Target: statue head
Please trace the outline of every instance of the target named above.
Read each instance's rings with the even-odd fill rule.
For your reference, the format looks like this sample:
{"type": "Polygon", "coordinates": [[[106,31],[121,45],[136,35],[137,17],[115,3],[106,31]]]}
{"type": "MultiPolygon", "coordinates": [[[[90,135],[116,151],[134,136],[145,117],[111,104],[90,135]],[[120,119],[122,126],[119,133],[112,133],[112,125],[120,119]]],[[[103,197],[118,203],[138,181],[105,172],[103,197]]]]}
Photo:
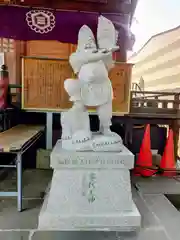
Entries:
{"type": "Polygon", "coordinates": [[[81,27],[79,31],[78,38],[78,43],[76,52],[72,54],[71,55],[69,60],[71,65],[73,69],[76,74],[80,72],[81,67],[86,64],[96,62],[102,61],[104,62],[104,66],[109,70],[113,67],[113,63],[112,54],[115,51],[120,48],[116,45],[117,41],[118,35],[112,22],[106,18],[102,16],[100,16],[98,20],[97,38],[97,42],[95,39],[94,35],[89,27],[85,25],[81,27]]]}

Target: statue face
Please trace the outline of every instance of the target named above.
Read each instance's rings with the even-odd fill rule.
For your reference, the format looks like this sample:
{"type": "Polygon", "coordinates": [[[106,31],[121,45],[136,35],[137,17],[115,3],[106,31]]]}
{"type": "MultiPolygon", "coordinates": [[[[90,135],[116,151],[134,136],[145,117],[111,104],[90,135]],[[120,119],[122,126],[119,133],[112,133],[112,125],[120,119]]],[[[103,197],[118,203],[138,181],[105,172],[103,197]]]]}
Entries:
{"type": "Polygon", "coordinates": [[[88,83],[92,82],[93,83],[100,83],[106,81],[108,78],[108,72],[106,67],[105,66],[104,62],[100,60],[100,61],[89,63],[82,66],[78,75],[79,80],[83,83],[87,82],[88,83]]]}

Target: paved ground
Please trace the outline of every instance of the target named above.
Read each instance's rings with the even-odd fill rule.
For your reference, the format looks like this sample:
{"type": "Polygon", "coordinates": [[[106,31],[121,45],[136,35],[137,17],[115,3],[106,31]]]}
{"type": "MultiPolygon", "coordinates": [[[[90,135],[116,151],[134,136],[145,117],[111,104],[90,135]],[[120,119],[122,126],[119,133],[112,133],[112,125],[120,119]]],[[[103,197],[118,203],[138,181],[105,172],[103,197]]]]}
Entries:
{"type": "MultiPolygon", "coordinates": [[[[16,207],[16,199],[0,199],[0,240],[26,240],[30,239],[35,240],[71,240],[69,239],[78,240],[124,240],[176,240],[180,239],[180,232],[179,228],[180,224],[180,213],[169,201],[164,194],[166,194],[175,204],[180,206],[180,179],[153,178],[149,179],[133,178],[132,182],[133,188],[132,186],[133,198],[142,216],[142,224],[141,229],[139,232],[127,234],[118,234],[114,232],[105,233],[101,232],[55,232],[47,231],[45,232],[37,231],[38,215],[43,201],[44,193],[52,176],[52,172],[49,170],[26,170],[23,175],[23,179],[24,187],[23,191],[24,195],[23,205],[26,210],[21,213],[18,213],[16,207]]],[[[11,172],[5,180],[0,182],[0,189],[13,190],[16,186],[15,172],[11,172]]]]}

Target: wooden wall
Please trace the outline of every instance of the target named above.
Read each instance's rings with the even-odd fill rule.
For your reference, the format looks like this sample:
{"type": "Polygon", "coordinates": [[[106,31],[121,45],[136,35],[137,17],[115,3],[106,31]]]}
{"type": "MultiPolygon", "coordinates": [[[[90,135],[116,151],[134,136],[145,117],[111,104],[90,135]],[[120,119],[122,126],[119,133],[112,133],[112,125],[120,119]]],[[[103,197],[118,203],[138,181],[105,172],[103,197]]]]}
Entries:
{"type": "Polygon", "coordinates": [[[63,43],[56,41],[28,41],[26,44],[26,56],[36,56],[40,57],[42,56],[52,58],[57,58],[68,59],[70,54],[75,50],[75,46],[73,44],[63,43]]]}
{"type": "Polygon", "coordinates": [[[24,55],[25,51],[25,43],[22,41],[16,41],[12,39],[8,39],[2,38],[0,40],[0,52],[3,52],[4,54],[4,61],[8,68],[9,74],[9,81],[11,84],[20,83],[21,81],[21,55],[24,55]]]}
{"type": "MultiPolygon", "coordinates": [[[[72,105],[67,94],[64,89],[63,83],[65,79],[73,77],[73,72],[67,60],[49,59],[41,58],[37,58],[25,57],[23,63],[23,108],[28,109],[61,111],[67,109],[72,105]]],[[[115,67],[112,70],[109,75],[111,80],[114,94],[113,105],[113,112],[116,114],[123,114],[129,112],[130,92],[131,78],[131,73],[132,65],[124,63],[116,63],[115,67]]]]}
{"type": "MultiPolygon", "coordinates": [[[[51,58],[68,60],[70,54],[76,50],[76,45],[66,43],[62,43],[57,41],[29,41],[25,42],[21,41],[13,41],[11,48],[8,49],[8,48],[1,39],[2,44],[0,44],[1,50],[1,52],[5,52],[5,64],[8,66],[10,83],[13,84],[21,84],[22,80],[22,76],[21,71],[22,73],[22,57],[26,56],[35,57],[40,57],[51,58]]],[[[123,62],[125,61],[123,53],[123,51],[121,51],[114,54],[114,60],[118,61],[119,62],[123,62]]]]}
{"type": "Polygon", "coordinates": [[[7,65],[9,73],[9,80],[11,84],[20,84],[22,81],[21,76],[22,78],[22,57],[25,56],[30,56],[43,57],[68,59],[69,55],[76,49],[76,45],[71,44],[61,43],[57,41],[29,41],[27,42],[11,40],[11,41],[4,39],[0,39],[0,52],[4,52],[5,60],[5,64],[7,65]]]}

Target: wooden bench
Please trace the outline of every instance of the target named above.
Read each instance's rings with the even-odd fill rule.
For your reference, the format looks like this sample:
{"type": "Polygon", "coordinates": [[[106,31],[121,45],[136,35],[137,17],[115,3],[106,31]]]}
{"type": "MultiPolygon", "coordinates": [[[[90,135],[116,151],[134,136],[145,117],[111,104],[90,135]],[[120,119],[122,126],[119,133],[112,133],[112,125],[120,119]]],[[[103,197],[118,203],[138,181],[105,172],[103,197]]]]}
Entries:
{"type": "Polygon", "coordinates": [[[13,164],[7,165],[0,165],[1,168],[12,168],[12,167],[17,169],[17,191],[15,192],[0,192],[0,197],[10,197],[14,196],[17,197],[17,205],[18,211],[22,211],[22,157],[23,153],[27,151],[31,146],[37,142],[42,135],[43,134],[44,126],[30,125],[18,125],[5,131],[0,133],[0,151],[4,153],[13,154],[14,154],[15,158],[13,162],[13,164]]]}

